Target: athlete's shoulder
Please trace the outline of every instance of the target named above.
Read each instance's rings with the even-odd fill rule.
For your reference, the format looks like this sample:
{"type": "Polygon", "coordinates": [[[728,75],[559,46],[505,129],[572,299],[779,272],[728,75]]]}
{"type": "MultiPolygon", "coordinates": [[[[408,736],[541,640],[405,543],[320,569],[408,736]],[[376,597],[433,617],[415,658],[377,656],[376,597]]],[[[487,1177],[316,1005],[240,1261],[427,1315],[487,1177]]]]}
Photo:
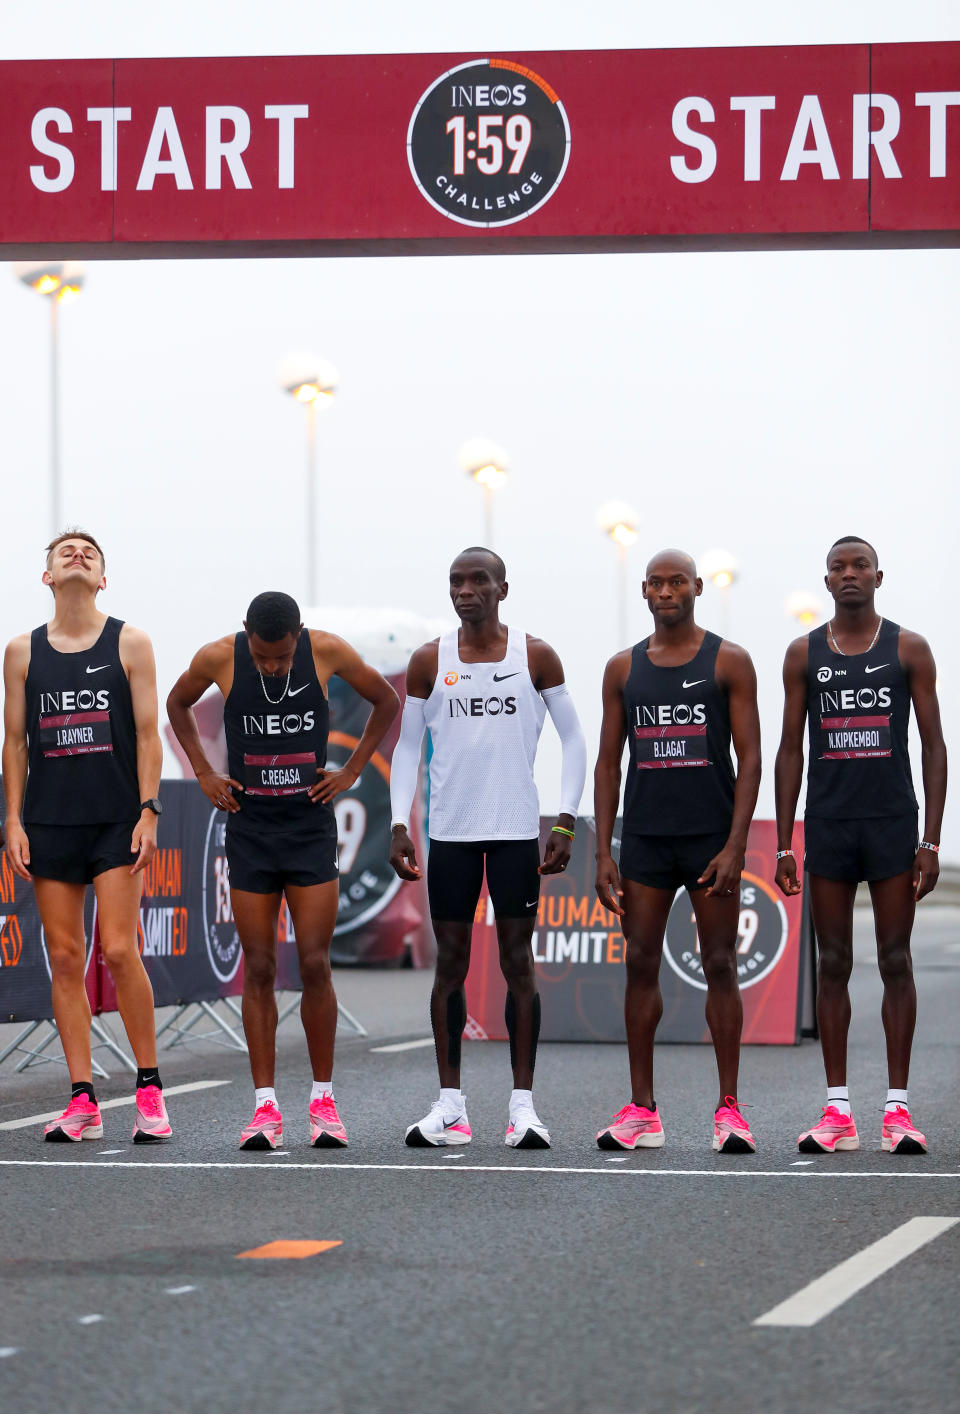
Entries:
{"type": "Polygon", "coordinates": [[[915,631],[909,630],[901,626],[899,630],[898,645],[898,655],[902,663],[909,667],[918,665],[932,660],[932,650],[928,641],[924,636],[915,631]]]}
{"type": "Polygon", "coordinates": [[[148,634],[143,630],[123,620],[120,627],[119,636],[119,642],[122,652],[152,650],[152,642],[148,634]]]}
{"type": "Polygon", "coordinates": [[[605,682],[615,682],[622,686],[626,683],[632,665],[634,648],[631,646],[619,651],[609,658],[605,666],[604,675],[605,682]]]}
{"type": "Polygon", "coordinates": [[[235,646],[236,634],[231,633],[201,646],[194,655],[193,662],[197,666],[215,668],[227,662],[232,662],[235,646]]]}
{"type": "Polygon", "coordinates": [[[29,663],[31,651],[31,634],[27,632],[16,636],[7,643],[4,656],[4,665],[7,670],[16,672],[21,667],[25,672],[29,663]]]}
{"type": "Polygon", "coordinates": [[[324,660],[333,661],[342,657],[344,652],[355,653],[356,651],[351,644],[340,636],[329,631],[321,629],[308,628],[308,633],[312,649],[315,655],[320,655],[324,660]]]}
{"type": "Polygon", "coordinates": [[[784,661],[784,669],[806,669],[809,659],[810,634],[805,634],[791,641],[786,651],[784,661]]]}
{"type": "Polygon", "coordinates": [[[438,637],[421,645],[412,652],[408,663],[408,667],[427,667],[432,664],[435,670],[438,662],[440,638],[438,637]]]}
{"type": "Polygon", "coordinates": [[[747,686],[756,682],[755,668],[749,652],[741,645],[724,638],[718,644],[716,663],[716,674],[721,683],[747,686]]]}

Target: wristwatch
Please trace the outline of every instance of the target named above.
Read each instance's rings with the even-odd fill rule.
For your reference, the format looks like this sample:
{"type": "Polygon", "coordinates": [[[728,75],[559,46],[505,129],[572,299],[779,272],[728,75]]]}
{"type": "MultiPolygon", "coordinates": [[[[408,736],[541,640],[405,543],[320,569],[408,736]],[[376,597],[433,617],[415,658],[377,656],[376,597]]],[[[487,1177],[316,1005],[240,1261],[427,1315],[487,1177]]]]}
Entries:
{"type": "Polygon", "coordinates": [[[146,809],[150,809],[154,814],[158,816],[162,814],[162,804],[159,798],[155,797],[142,801],[140,806],[141,812],[146,809]]]}

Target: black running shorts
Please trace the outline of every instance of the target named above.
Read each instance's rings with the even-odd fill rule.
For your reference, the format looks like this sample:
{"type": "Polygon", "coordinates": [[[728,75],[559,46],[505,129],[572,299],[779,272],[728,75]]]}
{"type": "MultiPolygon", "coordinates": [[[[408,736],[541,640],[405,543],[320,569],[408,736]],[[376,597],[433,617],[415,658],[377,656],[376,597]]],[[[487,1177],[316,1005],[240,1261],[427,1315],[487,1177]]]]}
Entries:
{"type": "Polygon", "coordinates": [[[540,858],[539,838],[524,840],[460,842],[430,840],[427,868],[427,878],[431,917],[437,921],[474,921],[482,886],[485,866],[488,889],[496,918],[533,918],[536,914],[539,900],[540,878],[539,872],[540,858]]]}
{"type": "Polygon", "coordinates": [[[911,812],[887,818],[843,819],[806,818],[805,823],[805,868],[808,873],[828,879],[845,882],[874,881],[894,877],[912,869],[918,846],[918,814],[911,812]]]}
{"type": "Polygon", "coordinates": [[[31,874],[36,878],[85,885],[108,870],[120,867],[131,868],[138,854],[131,850],[131,838],[139,817],[120,823],[103,823],[88,825],[64,825],[28,824],[24,826],[29,845],[31,874]]]}
{"type": "Polygon", "coordinates": [[[338,878],[338,844],[335,818],[330,810],[328,820],[325,814],[322,829],[305,835],[302,830],[290,831],[274,828],[248,829],[235,823],[233,816],[228,818],[226,832],[226,851],[231,889],[263,894],[281,893],[285,886],[305,887],[326,883],[338,878]]]}
{"type": "Polygon", "coordinates": [[[693,835],[659,836],[624,833],[622,837],[619,864],[620,873],[623,878],[651,887],[675,891],[682,887],[692,892],[707,887],[710,880],[702,884],[697,882],[709,861],[723,849],[728,839],[728,831],[693,835]]]}

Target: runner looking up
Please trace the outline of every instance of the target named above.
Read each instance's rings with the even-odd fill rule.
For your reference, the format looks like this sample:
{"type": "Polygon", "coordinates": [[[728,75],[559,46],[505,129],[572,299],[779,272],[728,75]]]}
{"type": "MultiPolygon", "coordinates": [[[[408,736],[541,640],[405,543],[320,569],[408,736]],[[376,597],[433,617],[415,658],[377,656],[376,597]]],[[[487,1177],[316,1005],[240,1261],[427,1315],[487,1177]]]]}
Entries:
{"type": "Polygon", "coordinates": [[[85,987],[84,901],[87,883],[94,883],[101,953],[115,984],[119,1010],[138,1066],[134,1142],[154,1142],[171,1136],[157,1065],[153,993],[136,944],[143,871],[155,854],[162,760],[153,651],[147,634],[97,609],[96,598],[106,586],[104,554],[91,534],[76,529],[57,536],[47,548],[43,581],[53,591],[54,611],[51,621],[11,641],[5,653],[5,733],[2,764],[6,801],[6,850],[15,873],[33,882],[49,958],[53,1009],[72,1085],[72,1098],[63,1113],[46,1126],[44,1139],[56,1142],[100,1138],[104,1130],[92,1082],[90,1034],[91,1015],[85,987]]]}
{"type": "Polygon", "coordinates": [[[874,598],[884,579],[874,547],[860,537],[844,536],[828,551],[825,584],[836,606],[832,620],[789,645],[784,664],[785,702],[782,737],[776,761],[777,883],[787,896],[800,893],[796,862],[790,847],[803,770],[804,719],[809,720],[809,757],[805,819],[805,863],[818,948],[817,1014],[827,1083],[827,1102],[819,1122],[798,1137],[802,1152],[832,1152],[860,1147],[847,1086],[847,1039],[851,1013],[848,985],[853,959],[853,908],[858,881],[868,881],[873,906],[879,968],[883,983],[882,1019],[886,1037],[888,1088],[881,1134],[882,1150],[914,1154],[926,1151],[926,1138],[912,1123],[908,1101],[908,1077],[917,1004],[910,947],[916,903],[935,887],[939,874],[938,853],[946,790],[947,762],[936,693],[936,667],[925,639],[877,615],[874,598]],[[911,700],[920,732],[925,806],[924,835],[917,844],[918,805],[912,782],[907,740],[911,700]]]}
{"type": "Polygon", "coordinates": [[[549,644],[499,622],[499,606],[509,593],[503,561],[490,550],[474,546],[457,556],[449,572],[450,596],[461,626],[413,652],[407,671],[407,696],[391,774],[393,833],[390,860],[400,879],[417,880],[421,874],[408,828],[425,728],[431,735],[428,893],[438,952],[431,1010],[441,1090],[428,1115],[405,1131],[409,1146],[466,1144],[472,1135],[460,1086],[461,1041],[467,1015],[464,988],[469,962],[473,922],[486,870],[507,994],[505,1012],[514,1082],[505,1141],[512,1148],[549,1148],[549,1134],[533,1107],[532,1088],[541,1016],[531,943],[539,901],[540,876],[562,872],[569,859],[586,767],[585,743],[559,658],[549,644]],[[560,813],[540,863],[539,804],[532,770],[545,712],[549,711],[562,742],[560,813]]]}
{"type": "Polygon", "coordinates": [[[297,603],[287,593],[265,592],[252,599],[242,630],[202,647],[167,697],[168,718],[209,801],[227,814],[226,848],[233,913],[244,956],[242,1016],[255,1090],[255,1114],[241,1134],[241,1149],[275,1149],[283,1143],[282,1119],[274,1089],[277,1010],[275,995],[279,910],[285,895],[293,922],[302,984],[301,1013],[314,1080],[308,1108],[310,1137],[313,1147],[343,1147],[348,1139],[335,1104],[332,1075],[337,1009],[328,956],[338,905],[337,825],[332,802],[355,783],[398,711],[397,693],[345,641],[328,632],[303,628],[297,603]],[[336,673],[374,707],[357,746],[343,769],[325,771],[329,716],[326,685],[336,673]],[[229,775],[214,771],[203,750],[192,706],[214,683],[223,695],[229,775]]]}
{"type": "Polygon", "coordinates": [[[631,1100],[596,1137],[600,1148],[662,1147],[665,1136],[653,1089],[654,1038],[663,1008],[658,976],[666,925],[676,890],[685,886],[693,904],[707,994],[706,1013],[719,1071],[719,1100],[714,1117],[713,1148],[725,1152],[752,1152],[757,1147],[736,1101],[742,1019],[736,960],[740,906],[740,879],[749,827],[758,794],[761,760],[755,672],[748,653],[696,624],[694,605],[703,588],[692,559],[684,551],[664,550],[647,565],[643,594],[655,622],[652,635],[611,658],[604,674],[601,738],[595,776],[597,852],[596,890],[602,904],[623,919],[626,953],[625,1019],[632,1091],[631,1100]],[[623,748],[630,741],[619,869],[610,852],[619,799],[623,748]],[[731,737],[739,762],[735,777],[730,756],[731,737]]]}

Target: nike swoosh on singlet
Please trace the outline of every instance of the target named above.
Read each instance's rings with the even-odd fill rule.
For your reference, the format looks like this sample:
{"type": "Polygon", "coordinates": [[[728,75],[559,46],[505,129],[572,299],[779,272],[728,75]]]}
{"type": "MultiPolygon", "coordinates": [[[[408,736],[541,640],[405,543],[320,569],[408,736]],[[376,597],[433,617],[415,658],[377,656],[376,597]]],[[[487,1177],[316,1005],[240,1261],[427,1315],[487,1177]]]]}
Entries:
{"type": "Polygon", "coordinates": [[[493,681],[498,683],[514,676],[519,675],[519,669],[518,671],[503,675],[493,675],[493,681]]]}
{"type": "Polygon", "coordinates": [[[702,679],[700,680],[696,680],[692,682],[688,682],[684,679],[683,686],[685,688],[690,688],[694,686],[703,684],[708,680],[702,679]]]}
{"type": "Polygon", "coordinates": [[[869,666],[865,667],[865,673],[869,675],[870,673],[881,670],[883,668],[890,665],[887,663],[873,667],[869,666]]]}
{"type": "Polygon", "coordinates": [[[105,665],[101,665],[97,667],[87,666],[86,669],[86,673],[89,674],[98,672],[110,667],[110,663],[105,665]]]}
{"type": "Polygon", "coordinates": [[[287,696],[291,698],[297,695],[308,687],[310,684],[305,684],[296,689],[289,689],[287,695],[287,696]]]}

